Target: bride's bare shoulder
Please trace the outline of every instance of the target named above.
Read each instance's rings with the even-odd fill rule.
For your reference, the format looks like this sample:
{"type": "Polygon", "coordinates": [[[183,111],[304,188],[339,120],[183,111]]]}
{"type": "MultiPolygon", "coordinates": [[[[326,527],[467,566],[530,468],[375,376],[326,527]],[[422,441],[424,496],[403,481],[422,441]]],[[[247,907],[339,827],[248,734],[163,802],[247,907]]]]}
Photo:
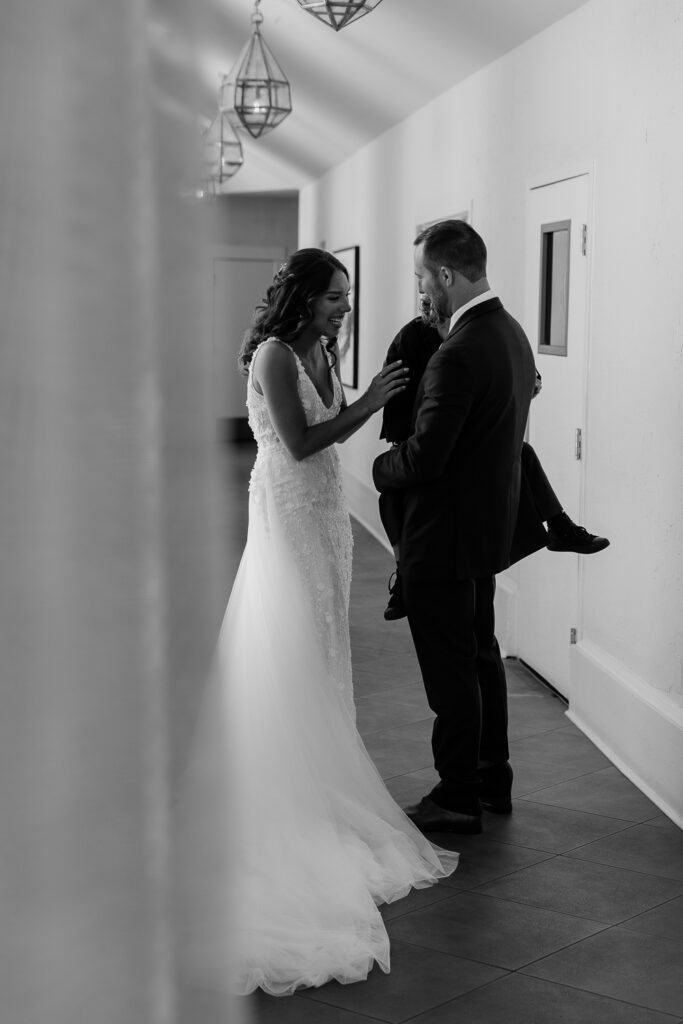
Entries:
{"type": "Polygon", "coordinates": [[[292,348],[286,343],[274,337],[265,340],[259,347],[253,358],[252,372],[256,382],[267,386],[269,382],[279,382],[296,380],[298,370],[295,357],[292,348]]]}

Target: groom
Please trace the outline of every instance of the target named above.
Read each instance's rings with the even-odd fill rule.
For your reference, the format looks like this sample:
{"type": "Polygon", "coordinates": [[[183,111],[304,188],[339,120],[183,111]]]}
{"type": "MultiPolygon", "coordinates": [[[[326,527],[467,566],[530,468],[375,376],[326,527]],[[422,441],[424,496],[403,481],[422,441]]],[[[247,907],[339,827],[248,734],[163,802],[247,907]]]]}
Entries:
{"type": "Polygon", "coordinates": [[[415,271],[420,292],[428,295],[437,313],[450,319],[450,334],[427,364],[416,400],[416,419],[412,437],[376,458],[372,475],[378,491],[403,491],[403,527],[400,543],[403,592],[408,618],[430,708],[436,713],[431,744],[440,781],[431,792],[406,812],[422,831],[481,832],[481,806],[499,813],[509,812],[512,779],[507,738],[507,693],[504,669],[494,631],[495,574],[510,565],[510,551],[519,503],[522,443],[536,376],[533,354],[525,334],[491,290],[486,277],[486,248],[482,239],[465,221],[449,220],[428,227],[415,240],[415,271]]]}

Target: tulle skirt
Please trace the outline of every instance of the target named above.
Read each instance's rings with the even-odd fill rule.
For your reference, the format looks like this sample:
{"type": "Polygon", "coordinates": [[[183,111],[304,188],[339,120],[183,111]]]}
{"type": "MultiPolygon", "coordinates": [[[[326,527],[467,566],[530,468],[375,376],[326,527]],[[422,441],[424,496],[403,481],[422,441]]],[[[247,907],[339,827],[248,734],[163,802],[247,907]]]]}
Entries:
{"type": "Polygon", "coordinates": [[[359,736],[352,713],[328,667],[310,603],[315,581],[303,580],[277,517],[269,523],[256,516],[250,518],[249,536],[224,619],[182,789],[178,818],[178,879],[181,962],[194,980],[244,995],[259,987],[274,995],[286,995],[301,986],[319,986],[332,979],[345,983],[364,980],[375,962],[386,972],[390,966],[389,940],[377,905],[398,899],[453,872],[459,855],[434,848],[412,824],[387,791],[359,736]]]}

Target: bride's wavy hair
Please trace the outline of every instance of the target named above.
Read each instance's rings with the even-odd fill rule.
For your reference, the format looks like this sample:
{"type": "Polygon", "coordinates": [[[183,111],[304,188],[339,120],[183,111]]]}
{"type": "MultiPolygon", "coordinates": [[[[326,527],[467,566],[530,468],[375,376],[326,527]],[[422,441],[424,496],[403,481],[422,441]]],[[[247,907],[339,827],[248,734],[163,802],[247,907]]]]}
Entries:
{"type": "MultiPolygon", "coordinates": [[[[326,292],[335,271],[342,271],[348,279],[348,272],[343,263],[330,253],[317,248],[305,248],[294,252],[276,273],[263,301],[256,307],[251,325],[245,333],[239,353],[238,364],[241,372],[246,375],[255,350],[262,340],[273,336],[291,345],[313,319],[312,303],[326,292]]],[[[332,351],[336,338],[327,342],[328,350],[332,351]]]]}

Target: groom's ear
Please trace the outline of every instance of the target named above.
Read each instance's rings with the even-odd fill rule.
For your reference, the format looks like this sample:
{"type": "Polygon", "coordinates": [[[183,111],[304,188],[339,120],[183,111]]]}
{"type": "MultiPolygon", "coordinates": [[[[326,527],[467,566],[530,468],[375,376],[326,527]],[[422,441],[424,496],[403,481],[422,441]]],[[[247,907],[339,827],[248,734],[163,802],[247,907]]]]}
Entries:
{"type": "Polygon", "coordinates": [[[440,266],[439,271],[439,279],[445,287],[449,287],[453,284],[454,278],[454,272],[449,266],[440,266]]]}

